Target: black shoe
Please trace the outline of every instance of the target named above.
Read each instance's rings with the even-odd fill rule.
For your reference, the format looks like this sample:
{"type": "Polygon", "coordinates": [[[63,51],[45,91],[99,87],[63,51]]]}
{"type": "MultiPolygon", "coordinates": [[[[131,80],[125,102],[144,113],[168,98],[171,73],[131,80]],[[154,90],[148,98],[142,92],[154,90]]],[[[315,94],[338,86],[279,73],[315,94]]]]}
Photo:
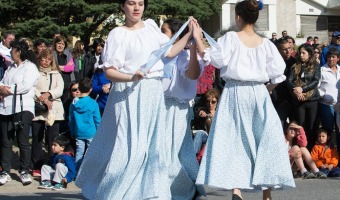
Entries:
{"type": "Polygon", "coordinates": [[[233,194],[232,196],[232,200],[242,200],[242,198],[236,194],[233,194]]]}

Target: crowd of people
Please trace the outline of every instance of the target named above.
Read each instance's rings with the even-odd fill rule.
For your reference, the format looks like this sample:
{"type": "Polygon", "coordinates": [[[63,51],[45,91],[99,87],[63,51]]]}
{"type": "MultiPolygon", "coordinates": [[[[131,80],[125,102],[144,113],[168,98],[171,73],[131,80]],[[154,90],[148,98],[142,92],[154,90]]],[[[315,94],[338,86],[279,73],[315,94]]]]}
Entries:
{"type": "Polygon", "coordinates": [[[253,30],[262,5],[255,0],[238,1],[235,8],[235,22],[240,31],[228,31],[209,47],[205,48],[200,27],[194,17],[188,20],[186,29],[181,30],[183,23],[176,19],[166,19],[160,30],[153,20],[141,21],[144,10],[148,5],[148,1],[120,0],[126,19],[125,24],[112,30],[105,43],[101,38],[94,38],[91,51],[86,52],[82,41],[77,41],[71,51],[67,46],[67,39],[61,35],[55,35],[51,47],[44,39],[38,38],[33,42],[27,37],[16,41],[14,32],[4,32],[0,48],[1,57],[0,106],[1,168],[0,185],[11,181],[12,144],[17,140],[20,154],[20,179],[24,186],[32,182],[31,176],[41,176],[40,189],[64,190],[67,184],[76,178],[76,185],[81,188],[84,196],[90,199],[147,199],[156,197],[160,199],[190,199],[206,194],[202,185],[211,185],[232,190],[234,200],[242,199],[241,189],[262,189],[264,199],[271,199],[271,187],[295,188],[293,176],[300,176],[304,179],[335,177],[340,177],[338,165],[340,140],[339,132],[340,118],[340,103],[338,99],[340,44],[340,32],[333,32],[331,42],[328,46],[318,44],[318,37],[308,37],[306,43],[296,47],[294,38],[284,31],[278,40],[275,32],[270,40],[261,37],[253,30]],[[149,63],[150,54],[167,47],[149,70],[143,70],[149,63]],[[269,162],[276,166],[265,166],[269,162]]]}

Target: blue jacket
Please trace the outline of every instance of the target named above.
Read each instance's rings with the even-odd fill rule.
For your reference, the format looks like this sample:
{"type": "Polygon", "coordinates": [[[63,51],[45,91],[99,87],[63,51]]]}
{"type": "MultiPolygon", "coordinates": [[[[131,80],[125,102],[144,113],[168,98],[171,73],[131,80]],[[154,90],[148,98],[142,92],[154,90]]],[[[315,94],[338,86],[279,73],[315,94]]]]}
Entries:
{"type": "Polygon", "coordinates": [[[57,163],[62,163],[68,168],[68,172],[65,177],[66,178],[68,183],[72,182],[72,181],[76,176],[76,164],[74,158],[69,154],[66,152],[65,152],[61,154],[55,154],[51,157],[50,161],[50,165],[54,170],[57,163]]]}
{"type": "Polygon", "coordinates": [[[91,95],[92,94],[96,96],[98,95],[97,100],[97,102],[101,111],[103,111],[105,107],[109,94],[105,94],[102,89],[103,85],[110,83],[111,81],[106,78],[104,72],[99,72],[101,71],[96,70],[95,74],[93,75],[92,82],[93,87],[91,95]]]}
{"type": "Polygon", "coordinates": [[[340,45],[337,45],[331,44],[329,45],[323,49],[323,50],[320,56],[320,65],[321,67],[325,65],[327,62],[327,56],[326,56],[329,49],[334,46],[334,47],[338,47],[337,48],[340,52],[340,45]]]}
{"type": "Polygon", "coordinates": [[[71,135],[75,137],[77,139],[89,139],[93,138],[100,123],[101,118],[98,103],[90,97],[86,95],[86,97],[75,98],[70,106],[69,117],[69,126],[71,133],[71,135]]]}

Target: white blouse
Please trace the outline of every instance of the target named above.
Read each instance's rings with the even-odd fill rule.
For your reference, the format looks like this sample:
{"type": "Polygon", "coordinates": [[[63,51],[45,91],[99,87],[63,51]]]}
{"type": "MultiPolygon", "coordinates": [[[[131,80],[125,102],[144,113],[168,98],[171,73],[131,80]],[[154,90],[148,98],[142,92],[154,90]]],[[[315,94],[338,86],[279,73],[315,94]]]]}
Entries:
{"type": "MultiPolygon", "coordinates": [[[[5,72],[4,76],[0,83],[0,85],[5,85],[11,87],[11,93],[14,94],[14,87],[17,83],[17,94],[22,94],[23,104],[23,111],[29,111],[34,114],[35,113],[34,108],[35,86],[37,83],[40,76],[37,66],[33,63],[25,59],[18,67],[16,64],[12,64],[5,72]]],[[[13,95],[10,95],[3,98],[0,102],[0,115],[9,115],[13,114],[13,95]]],[[[16,113],[21,112],[20,99],[20,95],[17,95],[16,100],[16,113]]]]}
{"type": "Polygon", "coordinates": [[[244,45],[237,35],[237,33],[232,31],[233,32],[227,32],[225,35],[218,39],[217,45],[205,50],[204,60],[211,64],[215,67],[221,69],[221,77],[225,80],[231,79],[236,80],[245,81],[268,82],[270,78],[272,83],[279,83],[284,81],[286,77],[283,75],[286,64],[274,44],[266,38],[263,38],[263,43],[254,48],[250,48],[244,45]]]}
{"type": "MultiPolygon", "coordinates": [[[[175,68],[173,71],[173,76],[171,79],[167,78],[163,78],[162,80],[165,97],[169,97],[174,98],[178,101],[182,103],[187,103],[195,97],[197,92],[197,80],[192,80],[186,76],[186,72],[189,66],[190,56],[190,50],[182,50],[178,56],[176,63],[175,68]]],[[[204,69],[204,64],[201,58],[199,56],[200,74],[202,74],[204,69]]]]}
{"type": "MultiPolygon", "coordinates": [[[[145,27],[132,31],[122,27],[116,27],[109,33],[108,38],[102,53],[103,63],[105,67],[113,67],[120,72],[130,74],[135,74],[136,71],[142,67],[145,66],[152,52],[158,49],[169,41],[169,39],[166,35],[162,33],[160,29],[154,21],[149,19],[143,22],[145,27]]],[[[163,74],[163,63],[159,61],[152,67],[150,71],[145,78],[161,77],[163,74]]]]}

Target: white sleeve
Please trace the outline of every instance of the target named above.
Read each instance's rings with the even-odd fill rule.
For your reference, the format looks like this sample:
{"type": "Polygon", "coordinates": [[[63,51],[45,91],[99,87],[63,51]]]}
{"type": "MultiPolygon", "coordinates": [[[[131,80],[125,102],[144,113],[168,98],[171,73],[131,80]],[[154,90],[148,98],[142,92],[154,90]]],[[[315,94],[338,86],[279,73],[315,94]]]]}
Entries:
{"type": "Polygon", "coordinates": [[[266,64],[266,69],[268,76],[271,81],[271,83],[275,84],[283,82],[286,78],[284,74],[284,72],[286,65],[276,46],[271,42],[267,39],[264,38],[265,42],[267,55],[266,64]]]}
{"type": "Polygon", "coordinates": [[[118,70],[124,66],[125,58],[125,50],[123,50],[123,44],[118,41],[123,41],[123,38],[119,39],[121,37],[124,37],[124,34],[120,34],[121,31],[119,30],[120,28],[119,27],[114,29],[109,33],[105,46],[103,50],[102,55],[103,66],[106,67],[113,67],[118,70]]]}

